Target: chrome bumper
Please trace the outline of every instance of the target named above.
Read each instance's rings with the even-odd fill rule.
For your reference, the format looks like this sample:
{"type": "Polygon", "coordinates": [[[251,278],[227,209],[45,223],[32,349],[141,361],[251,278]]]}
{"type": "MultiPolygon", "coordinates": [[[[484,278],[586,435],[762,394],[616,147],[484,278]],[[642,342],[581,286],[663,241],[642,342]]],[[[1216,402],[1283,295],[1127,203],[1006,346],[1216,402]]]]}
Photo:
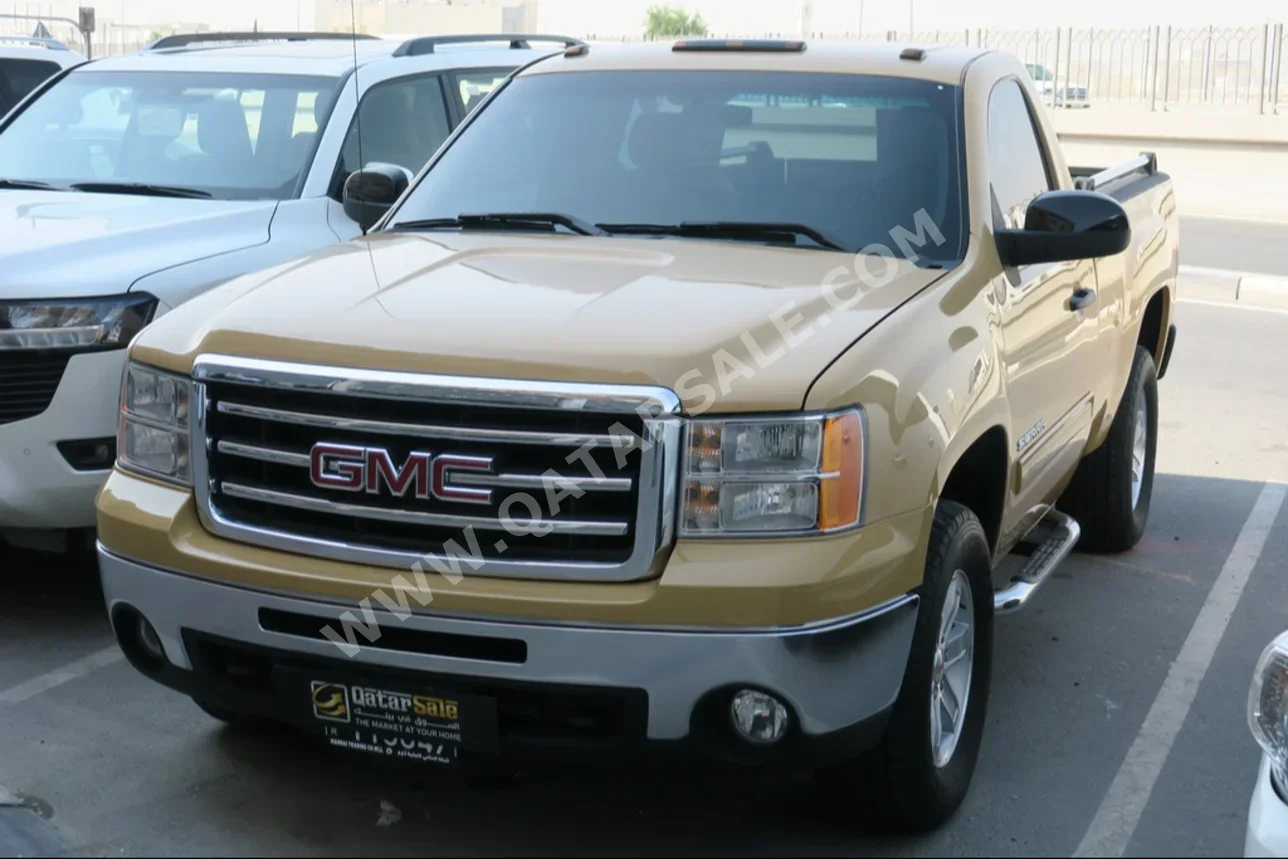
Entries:
{"type": "Polygon", "coordinates": [[[640,689],[648,695],[647,737],[651,740],[683,739],[689,734],[691,714],[705,694],[728,687],[754,686],[775,693],[792,706],[805,735],[822,735],[849,728],[889,709],[898,694],[909,654],[917,613],[917,597],[910,595],[865,613],[808,626],[776,629],[694,629],[595,628],[571,625],[535,625],[504,621],[414,614],[404,620],[386,611],[372,611],[381,627],[523,641],[527,657],[520,663],[431,655],[379,648],[355,631],[357,652],[349,657],[330,641],[265,630],[259,618],[263,609],[313,616],[343,634],[340,616],[350,611],[363,623],[363,611],[355,606],[248,590],[150,567],[115,555],[98,545],[102,583],[109,613],[126,604],[141,613],[156,627],[169,660],[179,669],[193,669],[182,638],[184,629],[276,650],[380,668],[525,682],[640,689]]]}

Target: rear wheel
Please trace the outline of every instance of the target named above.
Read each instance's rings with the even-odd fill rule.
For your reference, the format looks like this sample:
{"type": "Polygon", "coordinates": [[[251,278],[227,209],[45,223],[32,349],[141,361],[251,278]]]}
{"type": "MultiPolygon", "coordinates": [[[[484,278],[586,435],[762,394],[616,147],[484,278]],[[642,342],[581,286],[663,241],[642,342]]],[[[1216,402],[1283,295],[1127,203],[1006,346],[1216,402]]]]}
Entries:
{"type": "Polygon", "coordinates": [[[1137,346],[1127,386],[1107,438],[1101,446],[1082,461],[1058,505],[1061,510],[1077,520],[1081,529],[1080,549],[1098,552],[1119,552],[1131,549],[1139,542],[1146,528],[1151,502],[1157,441],[1157,380],[1153,358],[1146,349],[1137,346]]]}
{"type": "Polygon", "coordinates": [[[926,832],[939,826],[954,814],[968,793],[982,740],[991,675],[992,617],[991,556],[986,536],[976,516],[961,504],[941,502],[933,524],[920,605],[907,669],[885,737],[875,749],[856,759],[820,773],[820,786],[838,811],[848,816],[859,814],[863,823],[877,828],[902,832],[926,832]]]}

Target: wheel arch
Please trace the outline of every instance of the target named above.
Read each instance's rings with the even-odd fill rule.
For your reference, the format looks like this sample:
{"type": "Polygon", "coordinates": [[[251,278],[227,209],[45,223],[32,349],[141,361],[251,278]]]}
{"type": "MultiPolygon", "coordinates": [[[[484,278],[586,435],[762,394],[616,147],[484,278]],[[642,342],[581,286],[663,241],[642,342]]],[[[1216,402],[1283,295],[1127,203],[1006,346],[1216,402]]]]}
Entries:
{"type": "Polygon", "coordinates": [[[1156,368],[1162,369],[1162,363],[1166,350],[1171,314],[1171,299],[1168,287],[1161,287],[1150,299],[1143,314],[1136,345],[1144,348],[1151,354],[1156,368]]]}
{"type": "Polygon", "coordinates": [[[949,500],[959,503],[971,510],[979,520],[988,539],[990,551],[996,551],[1001,537],[1004,517],[1008,475],[1010,467],[1008,432],[1002,424],[993,424],[975,435],[943,473],[937,502],[949,500]]]}

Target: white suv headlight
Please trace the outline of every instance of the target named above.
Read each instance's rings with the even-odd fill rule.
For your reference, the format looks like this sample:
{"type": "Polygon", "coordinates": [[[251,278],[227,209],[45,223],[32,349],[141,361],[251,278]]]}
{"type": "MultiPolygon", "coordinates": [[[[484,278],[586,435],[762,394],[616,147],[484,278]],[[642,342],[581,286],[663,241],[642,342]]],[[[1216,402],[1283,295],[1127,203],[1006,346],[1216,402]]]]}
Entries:
{"type": "Polygon", "coordinates": [[[1264,650],[1256,666],[1249,695],[1248,710],[1249,725],[1254,737],[1270,759],[1277,784],[1288,787],[1288,723],[1288,633],[1283,633],[1264,650]]]}
{"type": "Polygon", "coordinates": [[[118,465],[124,469],[190,487],[192,483],[188,426],[190,382],[188,378],[129,362],[123,377],[118,435],[118,465]]]}
{"type": "Polygon", "coordinates": [[[151,319],[157,305],[157,299],[145,292],[104,298],[0,301],[0,351],[31,349],[62,349],[85,350],[123,348],[151,319]]]}
{"type": "Polygon", "coordinates": [[[683,503],[680,531],[682,537],[757,536],[797,536],[833,532],[860,524],[866,427],[862,410],[857,407],[838,413],[695,421],[688,424],[684,470],[683,503]]]}

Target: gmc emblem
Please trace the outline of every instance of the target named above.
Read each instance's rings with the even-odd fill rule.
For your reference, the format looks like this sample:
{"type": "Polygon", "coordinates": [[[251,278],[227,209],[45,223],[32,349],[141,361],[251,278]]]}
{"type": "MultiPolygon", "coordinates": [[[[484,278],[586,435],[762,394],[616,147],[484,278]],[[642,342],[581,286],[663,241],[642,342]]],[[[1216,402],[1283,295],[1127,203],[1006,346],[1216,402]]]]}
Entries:
{"type": "Polygon", "coordinates": [[[492,473],[493,459],[489,457],[444,454],[436,456],[427,452],[412,452],[400,466],[395,464],[388,450],[322,442],[314,445],[310,454],[310,481],[318,487],[373,494],[387,493],[403,498],[410,490],[419,499],[435,498],[446,501],[487,504],[491,502],[492,490],[458,485],[451,482],[452,474],[459,471],[492,473]]]}

